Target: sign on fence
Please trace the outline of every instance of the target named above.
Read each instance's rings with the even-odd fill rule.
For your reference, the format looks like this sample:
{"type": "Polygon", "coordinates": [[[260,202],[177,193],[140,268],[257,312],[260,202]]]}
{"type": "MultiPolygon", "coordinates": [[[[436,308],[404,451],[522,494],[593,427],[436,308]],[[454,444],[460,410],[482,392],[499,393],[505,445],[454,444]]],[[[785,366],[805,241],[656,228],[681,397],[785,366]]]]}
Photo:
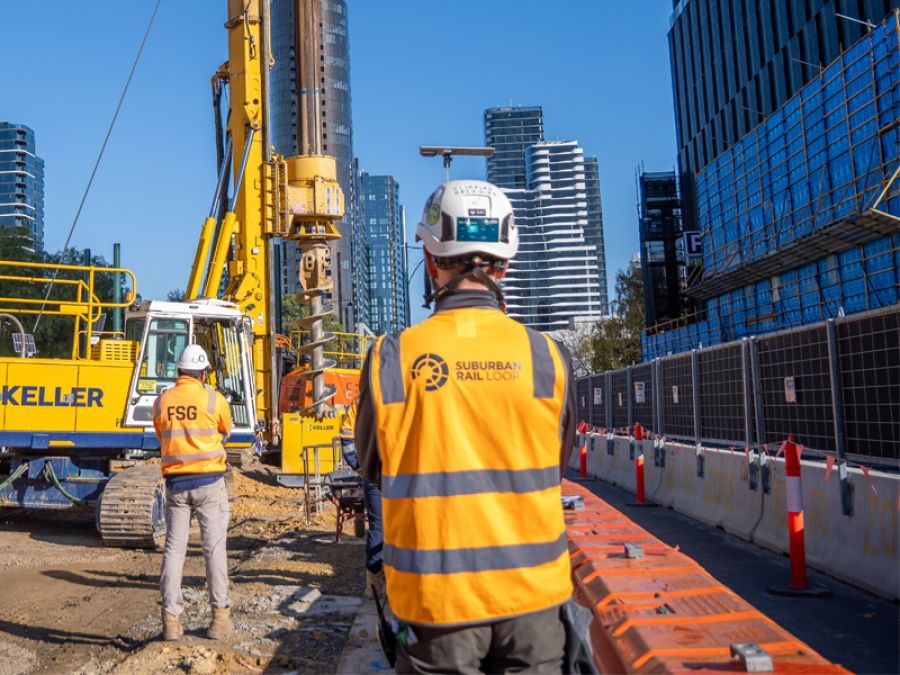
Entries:
{"type": "Polygon", "coordinates": [[[641,381],[636,381],[638,382],[634,382],[635,403],[646,403],[645,388],[645,383],[641,381]]]}
{"type": "Polygon", "coordinates": [[[676,404],[680,403],[679,402],[678,387],[677,385],[673,385],[672,390],[673,402],[676,404]]]}
{"type": "Polygon", "coordinates": [[[797,401],[796,394],[795,379],[792,375],[784,378],[784,389],[786,402],[791,403],[796,403],[797,401]]]}
{"type": "Polygon", "coordinates": [[[599,387],[595,387],[593,390],[593,405],[601,405],[603,401],[602,396],[603,390],[599,387]]]}

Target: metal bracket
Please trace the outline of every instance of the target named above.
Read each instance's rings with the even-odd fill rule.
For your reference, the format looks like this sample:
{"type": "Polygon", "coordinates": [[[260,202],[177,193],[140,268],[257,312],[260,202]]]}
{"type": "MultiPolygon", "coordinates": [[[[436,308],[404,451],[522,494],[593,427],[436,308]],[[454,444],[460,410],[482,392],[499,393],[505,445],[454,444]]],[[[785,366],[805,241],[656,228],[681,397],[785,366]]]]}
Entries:
{"type": "Polygon", "coordinates": [[[657,440],[654,445],[654,466],[664,468],[666,461],[666,449],[664,444],[657,440]]]}
{"type": "Polygon", "coordinates": [[[632,462],[635,458],[635,447],[634,440],[630,440],[629,443],[629,458],[632,462]]]}
{"type": "Polygon", "coordinates": [[[644,555],[644,552],[641,546],[637,544],[625,543],[624,546],[624,550],[626,558],[631,559],[643,559],[644,555]]]}
{"type": "Polygon", "coordinates": [[[696,454],[697,476],[703,478],[705,474],[705,457],[702,451],[702,448],[698,445],[696,448],[696,454]]]}
{"type": "Polygon", "coordinates": [[[614,439],[610,436],[607,436],[606,441],[607,450],[607,454],[611,456],[614,455],[615,443],[614,439]]]}
{"type": "Polygon", "coordinates": [[[771,472],[770,463],[767,457],[764,460],[759,454],[761,466],[761,477],[762,489],[764,494],[769,494],[771,489],[771,472]]]}
{"type": "Polygon", "coordinates": [[[759,483],[759,468],[758,456],[756,460],[752,460],[748,459],[748,479],[749,489],[753,491],[757,490],[759,483]]]}
{"type": "Polygon", "coordinates": [[[738,659],[746,672],[774,672],[773,663],[770,654],[764,650],[756,643],[733,643],[729,645],[731,657],[738,659]]]}
{"type": "Polygon", "coordinates": [[[849,479],[848,471],[846,462],[840,462],[838,465],[838,472],[840,480],[842,509],[844,515],[849,516],[854,516],[854,498],[855,488],[853,484],[849,479]]]}

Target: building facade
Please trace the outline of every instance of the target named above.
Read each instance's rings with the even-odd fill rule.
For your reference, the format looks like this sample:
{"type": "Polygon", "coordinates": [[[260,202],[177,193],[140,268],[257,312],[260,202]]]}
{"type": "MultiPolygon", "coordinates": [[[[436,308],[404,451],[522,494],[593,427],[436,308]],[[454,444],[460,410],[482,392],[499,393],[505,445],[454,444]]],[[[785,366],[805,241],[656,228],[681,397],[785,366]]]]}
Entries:
{"type": "Polygon", "coordinates": [[[649,331],[644,337],[644,357],[649,358],[807,324],[850,314],[894,305],[900,301],[900,133],[896,120],[900,119],[900,12],[895,11],[841,54],[762,122],[695,174],[697,215],[702,241],[703,278],[684,292],[697,301],[701,311],[685,326],[649,331]]]}
{"type": "Polygon", "coordinates": [[[368,262],[368,326],[374,334],[395,333],[406,328],[410,322],[410,310],[407,279],[406,248],[404,214],[399,197],[399,183],[390,175],[372,175],[362,172],[359,177],[360,192],[359,197],[361,218],[365,224],[368,262]]]}
{"type": "Polygon", "coordinates": [[[599,320],[606,312],[605,276],[601,277],[599,261],[605,256],[597,245],[597,229],[602,230],[602,220],[595,222],[599,216],[599,180],[588,180],[591,170],[587,169],[583,149],[574,141],[533,143],[524,152],[526,188],[504,190],[513,206],[520,237],[519,251],[502,282],[509,315],[530,327],[543,331],[569,330],[576,321],[599,320]],[[597,194],[588,195],[588,187],[597,194]]]}
{"type": "Polygon", "coordinates": [[[786,2],[769,0],[675,0],[670,22],[669,43],[674,93],[678,162],[684,206],[685,229],[697,230],[695,175],[785,103],[869,29],[864,23],[880,24],[891,11],[900,7],[900,0],[799,0],[786,2]]]}
{"type": "Polygon", "coordinates": [[[487,180],[501,188],[510,189],[523,189],[526,185],[525,150],[530,146],[544,140],[543,131],[543,115],[541,107],[504,107],[487,109],[484,113],[485,145],[494,149],[494,155],[487,160],[487,180]]]}
{"type": "MultiPolygon", "coordinates": [[[[332,247],[332,265],[335,287],[332,300],[341,321],[348,329],[363,320],[358,311],[359,304],[354,298],[353,263],[365,241],[359,239],[359,227],[354,227],[353,163],[348,11],[346,0],[321,0],[321,51],[320,74],[323,153],[334,156],[337,162],[337,176],[345,196],[345,217],[337,224],[344,237],[332,247]]],[[[298,0],[271,0],[272,31],[272,51],[275,62],[271,76],[271,103],[272,141],[277,153],[285,155],[298,154],[299,99],[297,89],[299,60],[297,14],[298,0]]],[[[285,243],[283,254],[283,288],[286,293],[298,292],[299,250],[296,245],[285,243]]]]}
{"type": "Polygon", "coordinates": [[[21,228],[28,233],[29,239],[27,246],[34,252],[42,252],[44,244],[44,162],[36,153],[35,133],[29,127],[8,122],[0,122],[0,227],[21,228]]]}
{"type": "Polygon", "coordinates": [[[683,289],[686,283],[685,244],[681,216],[681,202],[676,171],[650,172],[642,171],[638,178],[639,193],[640,257],[644,287],[646,325],[651,328],[658,322],[678,319],[684,312],[683,289]]]}
{"type": "Polygon", "coordinates": [[[598,161],[596,157],[586,157],[584,161],[585,177],[585,191],[587,207],[587,227],[585,231],[585,241],[596,249],[596,263],[600,280],[600,302],[602,314],[609,314],[609,304],[603,223],[598,161]]]}

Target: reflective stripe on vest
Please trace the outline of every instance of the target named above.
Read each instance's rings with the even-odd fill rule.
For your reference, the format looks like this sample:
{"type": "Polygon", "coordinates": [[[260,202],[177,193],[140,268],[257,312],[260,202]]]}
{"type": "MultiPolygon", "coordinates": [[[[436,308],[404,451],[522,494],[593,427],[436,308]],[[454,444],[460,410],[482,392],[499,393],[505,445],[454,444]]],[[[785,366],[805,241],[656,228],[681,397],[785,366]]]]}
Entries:
{"type": "Polygon", "coordinates": [[[208,384],[204,384],[204,386],[207,391],[207,412],[210,414],[215,414],[216,410],[216,390],[208,384]]]}
{"type": "Polygon", "coordinates": [[[180,455],[166,455],[163,459],[163,464],[180,463],[185,463],[203,460],[208,460],[220,457],[226,457],[226,450],[217,450],[215,451],[197,453],[191,453],[180,455]]]}
{"type": "Polygon", "coordinates": [[[178,428],[174,429],[161,430],[160,437],[164,439],[190,437],[207,437],[220,435],[218,429],[201,428],[197,429],[187,428],[178,428]]]}
{"type": "Polygon", "coordinates": [[[565,532],[552,542],[445,550],[430,550],[408,549],[385,545],[383,551],[384,563],[399,571],[417,574],[451,574],[465,572],[480,572],[537,566],[554,561],[567,551],[567,536],[565,532]]]}
{"type": "Polygon", "coordinates": [[[571,593],[570,567],[560,497],[561,426],[568,379],[563,359],[555,343],[493,309],[460,309],[440,312],[398,336],[382,336],[371,351],[369,372],[382,468],[385,567],[392,610],[404,621],[434,625],[465,625],[538,611],[562,603],[571,593]]]}
{"type": "Polygon", "coordinates": [[[432,473],[407,474],[382,477],[382,498],[393,499],[423,497],[445,497],[485,493],[515,493],[520,494],[558,487],[560,482],[560,469],[557,465],[543,469],[501,470],[478,470],[432,473]]]}

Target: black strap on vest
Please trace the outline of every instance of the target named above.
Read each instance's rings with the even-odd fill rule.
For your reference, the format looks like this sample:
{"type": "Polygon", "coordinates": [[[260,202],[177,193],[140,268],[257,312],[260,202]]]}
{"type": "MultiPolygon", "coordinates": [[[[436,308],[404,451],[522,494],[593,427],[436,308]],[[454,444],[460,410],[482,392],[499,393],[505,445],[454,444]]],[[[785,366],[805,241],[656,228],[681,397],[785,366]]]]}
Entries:
{"type": "Polygon", "coordinates": [[[467,277],[474,276],[494,294],[501,308],[505,311],[505,302],[501,288],[491,276],[486,273],[485,268],[492,268],[497,271],[504,270],[508,264],[508,260],[486,259],[477,254],[471,256],[448,258],[435,258],[435,263],[442,268],[449,268],[460,264],[464,265],[463,269],[442,287],[432,289],[433,283],[425,273],[425,304],[422,306],[429,310],[432,302],[440,299],[458,288],[459,284],[467,277]]]}

